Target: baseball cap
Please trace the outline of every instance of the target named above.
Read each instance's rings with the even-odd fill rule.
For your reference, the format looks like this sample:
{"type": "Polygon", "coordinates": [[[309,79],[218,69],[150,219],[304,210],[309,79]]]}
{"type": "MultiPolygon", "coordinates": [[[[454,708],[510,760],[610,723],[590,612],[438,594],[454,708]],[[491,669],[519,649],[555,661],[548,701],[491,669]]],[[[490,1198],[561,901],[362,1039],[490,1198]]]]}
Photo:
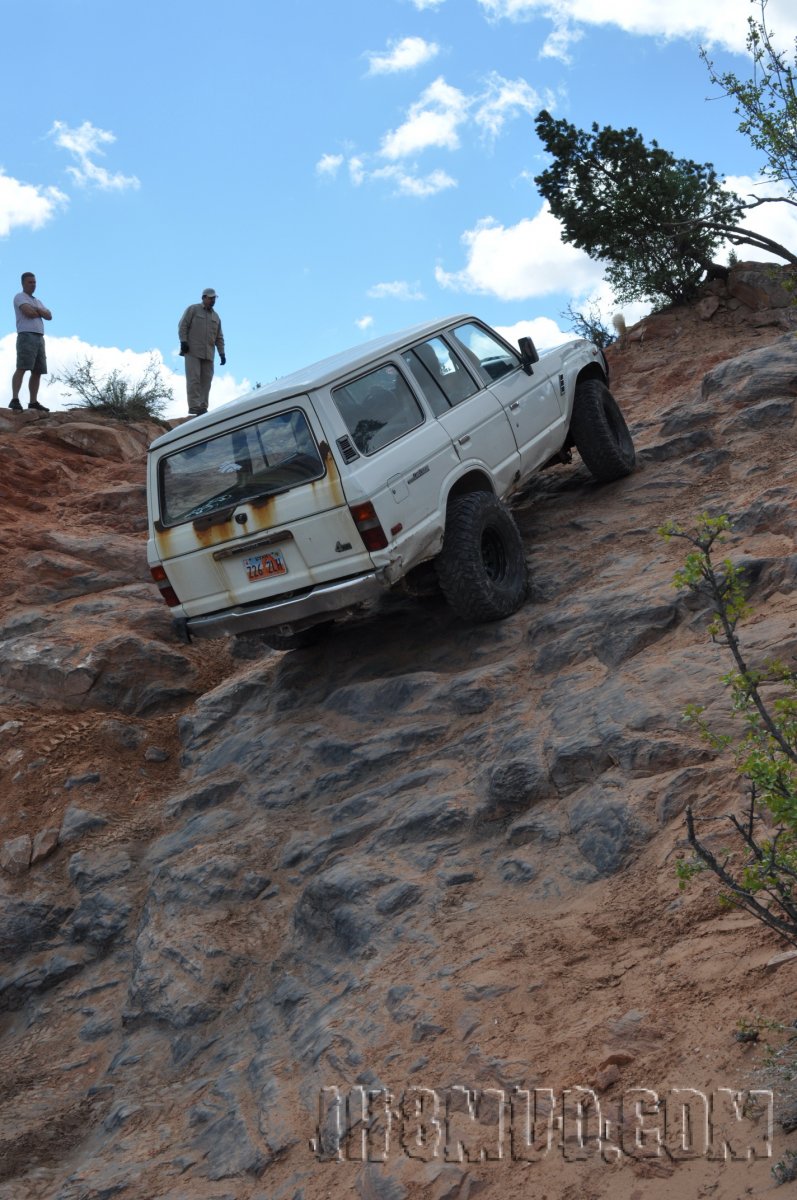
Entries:
{"type": "Polygon", "coordinates": [[[217,294],[214,288],[205,288],[202,293],[202,297],[208,296],[217,297],[217,294]]]}

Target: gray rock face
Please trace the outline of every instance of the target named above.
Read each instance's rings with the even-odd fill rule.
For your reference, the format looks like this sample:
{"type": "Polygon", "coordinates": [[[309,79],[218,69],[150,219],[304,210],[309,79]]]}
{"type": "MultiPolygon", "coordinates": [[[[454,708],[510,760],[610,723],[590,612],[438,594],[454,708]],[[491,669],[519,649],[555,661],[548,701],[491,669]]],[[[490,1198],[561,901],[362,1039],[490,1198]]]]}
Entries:
{"type": "MultiPolygon", "coordinates": [[[[123,564],[103,540],[56,532],[38,551],[53,605],[4,615],[0,631],[3,700],[93,717],[111,753],[100,763],[90,741],[63,771],[55,750],[42,749],[42,803],[6,831],[25,873],[0,872],[0,994],[7,1129],[0,1141],[24,1147],[0,1189],[0,1200],[89,1200],[114,1195],[183,1200],[315,1200],[323,1189],[394,1200],[421,1194],[439,1200],[504,1194],[507,1180],[439,1161],[324,1163],[309,1150],[310,1139],[334,1117],[319,1112],[321,1088],[339,1088],[344,1126],[356,1106],[351,1093],[462,1080],[481,1088],[536,1086],[540,1058],[573,1038],[584,1051],[586,1003],[594,1003],[596,1045],[633,967],[604,900],[625,886],[624,869],[665,858],[657,839],[674,838],[686,804],[710,809],[729,772],[680,720],[687,702],[715,700],[725,662],[704,636],[706,605],[677,595],[669,583],[678,558],[652,532],[668,515],[733,507],[753,599],[781,604],[797,583],[793,468],[770,448],[794,435],[794,355],[785,340],[713,367],[679,396],[654,396],[633,416],[642,465],[629,478],[598,488],[579,465],[542,474],[515,509],[532,565],[532,602],[505,622],[468,630],[442,607],[390,597],[376,614],[357,614],[315,652],[240,659],[216,687],[206,663],[169,639],[168,620],[141,581],[140,540],[123,544],[123,564]],[[560,917],[572,898],[584,920],[569,942],[560,917]],[[40,1133],[45,1126],[69,1132],[57,1155],[40,1133]],[[50,831],[49,851],[28,870],[39,831],[50,831]],[[65,1126],[66,1096],[83,1122],[65,1126]],[[607,934],[606,962],[588,950],[607,934]],[[575,1016],[560,1001],[572,991],[575,1016]]],[[[750,629],[756,654],[796,649],[784,605],[750,629]]],[[[11,776],[31,708],[0,726],[0,755],[11,776]]],[[[104,511],[111,520],[116,485],[107,484],[104,511]]],[[[110,438],[114,455],[129,452],[130,443],[110,438]]],[[[724,310],[707,305],[704,329],[724,310]]],[[[359,1114],[357,1130],[379,1131],[359,1114]]],[[[135,491],[119,497],[133,512],[135,491]]]]}
{"type": "Polygon", "coordinates": [[[725,412],[734,409],[747,409],[762,402],[769,403],[776,400],[792,403],[797,393],[797,373],[794,362],[794,337],[787,335],[771,345],[747,352],[738,357],[724,362],[705,375],[702,384],[702,398],[720,404],[725,412]]]}
{"type": "Polygon", "coordinates": [[[15,838],[6,840],[0,844],[0,868],[12,875],[22,875],[29,869],[32,852],[32,842],[29,835],[24,834],[15,838]]]}
{"type": "Polygon", "coordinates": [[[98,813],[85,810],[71,803],[65,811],[59,836],[60,843],[64,845],[75,842],[89,832],[103,828],[107,823],[107,819],[98,813]]]}

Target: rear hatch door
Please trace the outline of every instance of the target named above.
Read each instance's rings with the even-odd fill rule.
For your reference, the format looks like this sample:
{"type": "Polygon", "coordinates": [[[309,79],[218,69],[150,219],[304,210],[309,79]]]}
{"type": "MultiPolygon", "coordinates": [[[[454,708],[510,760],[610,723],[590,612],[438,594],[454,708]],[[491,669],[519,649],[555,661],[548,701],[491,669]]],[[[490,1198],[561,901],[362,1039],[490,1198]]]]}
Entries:
{"type": "Polygon", "coordinates": [[[280,404],[279,410],[263,408],[244,420],[239,414],[226,428],[213,426],[174,446],[165,447],[151,465],[150,490],[157,492],[157,512],[153,533],[155,549],[188,617],[293,594],[326,582],[371,570],[373,566],[348,509],[338,470],[309,399],[305,396],[280,404]]]}

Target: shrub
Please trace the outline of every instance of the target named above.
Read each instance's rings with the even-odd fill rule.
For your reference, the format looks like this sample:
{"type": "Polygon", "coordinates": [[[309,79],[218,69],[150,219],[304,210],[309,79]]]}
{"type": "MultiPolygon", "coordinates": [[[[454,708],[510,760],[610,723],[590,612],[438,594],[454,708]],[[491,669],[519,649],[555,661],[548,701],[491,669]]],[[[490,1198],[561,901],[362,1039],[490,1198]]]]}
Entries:
{"type": "Polygon", "coordinates": [[[89,356],[79,361],[70,369],[54,375],[53,379],[69,389],[64,395],[74,400],[70,408],[85,408],[112,416],[126,422],[153,420],[162,422],[166,404],[173,398],[171,389],[163,381],[156,358],[152,355],[143,373],[137,380],[131,380],[116,367],[103,378],[96,373],[93,361],[89,356]]]}
{"type": "Polygon", "coordinates": [[[715,611],[708,630],[712,639],[727,645],[735,667],[720,680],[730,693],[732,712],[741,729],[737,736],[713,732],[703,717],[704,705],[689,705],[685,714],[715,751],[733,753],[737,772],[747,782],[748,800],[742,813],[727,813],[717,817],[696,817],[690,806],[686,811],[687,836],[695,858],[678,866],[682,887],[696,872],[710,871],[720,880],[723,901],[744,909],[797,946],[797,684],[797,674],[774,658],[755,668],[748,662],[737,634],[737,626],[751,611],[746,601],[742,569],[727,558],[716,563],[712,551],[732,526],[727,516],[712,517],[704,513],[690,532],[670,521],[659,531],[666,539],[681,538],[692,547],[673,581],[675,586],[710,596],[715,611]],[[716,820],[729,830],[730,847],[716,855],[698,834],[698,826],[716,820]]]}

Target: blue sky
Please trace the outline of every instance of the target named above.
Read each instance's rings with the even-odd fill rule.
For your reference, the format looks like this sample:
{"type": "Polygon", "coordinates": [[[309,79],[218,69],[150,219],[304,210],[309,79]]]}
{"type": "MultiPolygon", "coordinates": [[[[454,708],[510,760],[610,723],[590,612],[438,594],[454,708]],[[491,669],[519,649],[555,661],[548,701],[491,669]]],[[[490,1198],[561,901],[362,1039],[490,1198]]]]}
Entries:
{"type": "MultiPolygon", "coordinates": [[[[716,97],[698,52],[706,44],[721,67],[745,74],[746,0],[635,0],[634,5],[584,0],[423,0],[228,0],[225,5],[183,0],[41,0],[35,8],[5,4],[0,70],[7,102],[0,152],[0,273],[7,296],[5,324],[0,324],[0,374],[14,371],[12,301],[22,269],[36,272],[39,297],[54,311],[47,338],[51,369],[91,354],[100,372],[117,366],[138,375],[154,353],[175,391],[170,416],[186,412],[176,326],[184,307],[213,285],[227,341],[228,367],[216,370],[211,407],[312,361],[377,335],[459,311],[474,312],[515,337],[529,331],[544,348],[568,329],[562,312],[595,296],[608,317],[616,308],[597,265],[561,242],[556,222],[544,211],[532,179],[545,165],[532,120],[542,106],[578,124],[631,125],[679,155],[709,162],[747,191],[761,168],[760,157],[739,134],[730,102],[716,97]]],[[[755,215],[755,227],[797,246],[797,212],[767,205],[755,215]]],[[[792,45],[797,29],[793,0],[769,0],[768,16],[781,44],[792,45]]],[[[66,406],[59,386],[50,384],[40,397],[54,408],[66,406]]]]}

